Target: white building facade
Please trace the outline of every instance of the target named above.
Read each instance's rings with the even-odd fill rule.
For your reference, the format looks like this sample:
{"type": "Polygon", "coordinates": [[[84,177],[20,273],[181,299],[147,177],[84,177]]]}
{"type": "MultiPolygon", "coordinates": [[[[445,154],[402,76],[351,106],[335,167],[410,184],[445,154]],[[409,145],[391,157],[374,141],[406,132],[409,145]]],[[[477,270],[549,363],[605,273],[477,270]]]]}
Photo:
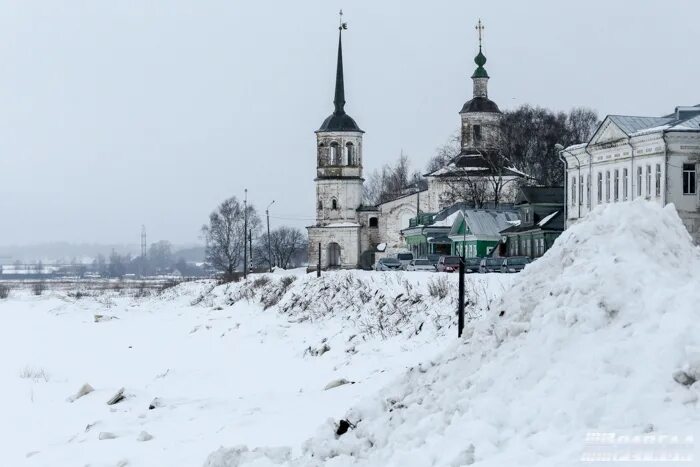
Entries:
{"type": "Polygon", "coordinates": [[[560,152],[566,164],[566,192],[567,226],[576,222],[597,206],[603,204],[632,201],[641,198],[664,205],[673,203],[685,225],[696,243],[700,243],[700,192],[698,184],[698,171],[700,167],[700,106],[690,107],[677,107],[673,114],[661,117],[607,116],[587,143],[570,146],[560,152]]]}

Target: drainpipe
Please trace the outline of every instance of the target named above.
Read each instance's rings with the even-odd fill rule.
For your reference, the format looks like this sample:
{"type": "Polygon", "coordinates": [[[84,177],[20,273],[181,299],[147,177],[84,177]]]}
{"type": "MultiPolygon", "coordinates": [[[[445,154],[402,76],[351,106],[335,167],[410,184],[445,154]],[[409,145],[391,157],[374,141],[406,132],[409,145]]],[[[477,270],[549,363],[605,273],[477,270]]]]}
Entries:
{"type": "Polygon", "coordinates": [[[564,150],[563,146],[559,145],[555,146],[559,152],[559,157],[560,161],[564,164],[564,170],[565,174],[564,181],[564,187],[565,195],[564,204],[565,228],[567,228],[568,218],[568,205],[567,198],[568,190],[567,186],[568,176],[568,165],[565,158],[563,158],[562,154],[564,150]]]}
{"type": "Polygon", "coordinates": [[[592,194],[593,196],[592,189],[593,180],[592,173],[592,165],[593,155],[588,151],[588,147],[589,143],[588,142],[584,148],[584,152],[588,155],[589,161],[589,173],[587,179],[587,208],[589,209],[589,213],[592,209],[592,194]]]}
{"type": "Polygon", "coordinates": [[[662,133],[662,138],[664,142],[664,168],[663,166],[664,174],[664,185],[662,193],[662,201],[664,207],[667,203],[668,176],[669,159],[668,148],[668,143],[666,139],[666,132],[665,129],[662,133]]]}
{"type": "Polygon", "coordinates": [[[636,175],[635,171],[634,158],[635,157],[634,152],[634,148],[631,143],[631,139],[628,139],[627,145],[629,145],[631,152],[631,165],[630,182],[630,186],[632,190],[630,200],[634,200],[636,191],[635,186],[636,175]]]}
{"type": "MultiPolygon", "coordinates": [[[[577,163],[578,175],[578,180],[580,186],[582,181],[581,174],[581,166],[579,158],[574,154],[569,151],[565,151],[567,152],[575,158],[576,158],[577,163]]],[[[582,199],[580,199],[583,193],[583,192],[582,188],[579,188],[579,199],[577,204],[578,208],[578,216],[577,216],[580,220],[581,216],[581,209],[582,199]]]]}

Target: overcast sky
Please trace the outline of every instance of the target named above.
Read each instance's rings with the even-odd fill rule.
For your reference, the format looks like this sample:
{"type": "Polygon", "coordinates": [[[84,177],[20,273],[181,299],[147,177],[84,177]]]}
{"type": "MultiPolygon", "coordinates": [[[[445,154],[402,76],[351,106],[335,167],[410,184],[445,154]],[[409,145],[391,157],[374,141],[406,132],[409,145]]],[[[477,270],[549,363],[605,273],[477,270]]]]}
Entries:
{"type": "Polygon", "coordinates": [[[656,115],[672,112],[675,105],[700,104],[698,42],[699,1],[431,1],[174,1],[0,1],[0,245],[54,241],[138,243],[141,225],[145,223],[151,240],[168,239],[176,243],[197,242],[201,225],[218,202],[249,189],[249,198],[260,210],[276,199],[271,212],[273,227],[283,222],[303,227],[314,214],[315,131],[332,110],[338,10],[342,6],[349,26],[344,38],[346,109],[365,132],[364,167],[367,172],[395,159],[402,149],[420,169],[439,145],[458,128],[458,110],[471,94],[471,76],[477,45],[474,25],[480,16],[485,24],[484,51],[488,59],[490,97],[506,110],[527,103],[563,110],[583,105],[605,113],[656,115]]]}

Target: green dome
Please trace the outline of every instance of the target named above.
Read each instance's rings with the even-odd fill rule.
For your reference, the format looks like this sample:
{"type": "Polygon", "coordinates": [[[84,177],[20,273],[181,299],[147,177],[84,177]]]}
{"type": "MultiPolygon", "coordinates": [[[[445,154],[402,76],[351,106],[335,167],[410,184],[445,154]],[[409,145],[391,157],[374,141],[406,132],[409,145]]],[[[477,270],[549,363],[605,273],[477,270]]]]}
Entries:
{"type": "Polygon", "coordinates": [[[487,60],[485,56],[482,52],[480,47],[480,49],[478,54],[475,58],[474,61],[479,67],[483,67],[487,60]]]}
{"type": "Polygon", "coordinates": [[[484,67],[487,60],[485,56],[482,52],[480,46],[478,55],[474,58],[474,62],[477,64],[477,67],[473,74],[470,78],[489,78],[488,74],[484,67]]]}

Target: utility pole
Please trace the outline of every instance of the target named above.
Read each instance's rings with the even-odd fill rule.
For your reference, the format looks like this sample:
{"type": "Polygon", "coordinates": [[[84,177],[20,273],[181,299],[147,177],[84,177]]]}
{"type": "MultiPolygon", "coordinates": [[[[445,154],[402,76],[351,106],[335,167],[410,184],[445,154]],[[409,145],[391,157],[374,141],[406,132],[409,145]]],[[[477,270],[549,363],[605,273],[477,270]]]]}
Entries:
{"type": "Polygon", "coordinates": [[[244,236],[243,240],[244,246],[243,271],[243,275],[244,279],[247,278],[247,238],[246,240],[248,230],[247,225],[247,193],[248,191],[247,188],[243,191],[245,192],[244,201],[244,236]]]}
{"type": "Polygon", "coordinates": [[[249,232],[249,242],[250,260],[250,264],[249,266],[252,273],[253,267],[253,256],[252,237],[252,228],[249,232]]]}
{"type": "Polygon", "coordinates": [[[275,203],[274,199],[268,206],[266,209],[267,225],[267,230],[268,250],[269,272],[272,272],[272,267],[271,244],[270,231],[269,212],[269,208],[275,203]]]}

